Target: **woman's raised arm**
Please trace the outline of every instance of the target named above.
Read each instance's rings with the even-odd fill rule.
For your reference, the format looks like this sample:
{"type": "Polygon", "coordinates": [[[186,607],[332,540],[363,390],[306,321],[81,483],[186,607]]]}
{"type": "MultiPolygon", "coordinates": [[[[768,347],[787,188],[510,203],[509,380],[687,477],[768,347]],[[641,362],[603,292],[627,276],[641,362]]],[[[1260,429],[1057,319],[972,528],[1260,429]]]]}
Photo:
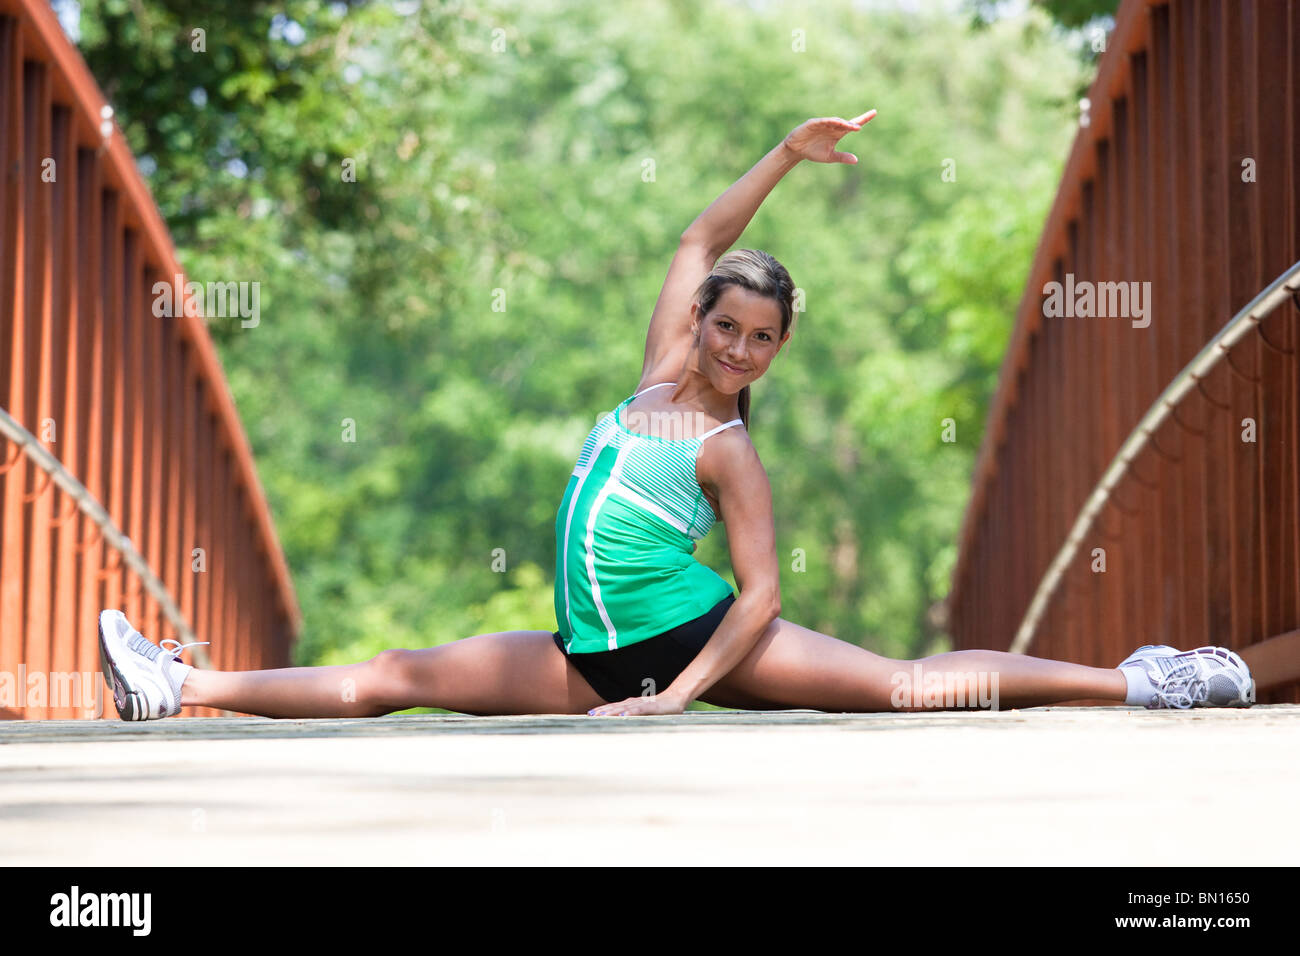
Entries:
{"type": "Polygon", "coordinates": [[[843,136],[859,129],[876,114],[874,109],[850,120],[835,117],[810,119],[791,131],[780,144],[771,151],[708,207],[683,234],[683,241],[693,241],[720,255],[738,239],[763,201],[781,178],[802,159],[818,162],[856,164],[858,158],[850,153],[836,151],[834,147],[843,136]]]}
{"type": "Polygon", "coordinates": [[[853,154],[835,150],[835,144],[846,134],[859,129],[877,113],[874,109],[850,120],[835,117],[810,119],[793,130],[775,147],[701,213],[683,234],[652,316],[647,337],[643,377],[676,345],[689,337],[692,295],[719,257],[739,238],[763,201],[782,177],[802,159],[818,162],[855,164],[858,160],[853,154]]]}

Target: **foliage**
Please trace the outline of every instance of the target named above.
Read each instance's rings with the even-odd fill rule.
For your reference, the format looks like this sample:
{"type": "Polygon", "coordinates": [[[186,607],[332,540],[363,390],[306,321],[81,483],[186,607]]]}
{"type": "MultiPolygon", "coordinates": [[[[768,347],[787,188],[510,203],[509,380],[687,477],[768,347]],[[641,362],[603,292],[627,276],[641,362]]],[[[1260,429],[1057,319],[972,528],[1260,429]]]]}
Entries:
{"type": "Polygon", "coordinates": [[[1119,0],[1037,0],[1055,20],[1067,27],[1078,27],[1083,26],[1100,17],[1114,14],[1119,5],[1119,0]]]}

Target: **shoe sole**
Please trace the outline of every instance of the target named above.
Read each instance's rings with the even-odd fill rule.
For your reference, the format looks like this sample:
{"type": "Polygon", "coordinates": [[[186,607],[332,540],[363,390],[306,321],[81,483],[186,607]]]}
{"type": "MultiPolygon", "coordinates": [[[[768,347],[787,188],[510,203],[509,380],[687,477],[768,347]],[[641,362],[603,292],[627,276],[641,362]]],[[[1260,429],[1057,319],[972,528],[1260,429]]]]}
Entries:
{"type": "Polygon", "coordinates": [[[102,613],[98,622],[98,631],[102,672],[113,694],[114,702],[121,719],[125,721],[137,721],[143,719],[146,711],[142,697],[138,691],[132,690],[109,653],[103,625],[102,613]]]}

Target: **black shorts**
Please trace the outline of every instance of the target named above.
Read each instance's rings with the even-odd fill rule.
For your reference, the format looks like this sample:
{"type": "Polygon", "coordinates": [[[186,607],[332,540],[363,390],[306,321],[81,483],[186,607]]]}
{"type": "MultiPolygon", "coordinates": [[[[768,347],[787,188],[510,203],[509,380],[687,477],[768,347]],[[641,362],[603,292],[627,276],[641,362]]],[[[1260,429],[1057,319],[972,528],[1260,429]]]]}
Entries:
{"type": "Polygon", "coordinates": [[[649,696],[665,690],[694,659],[706,644],[735,600],[734,591],[719,602],[705,614],[654,637],[609,651],[569,654],[558,631],[552,633],[556,644],[592,687],[606,702],[613,703],[634,697],[649,696]]]}

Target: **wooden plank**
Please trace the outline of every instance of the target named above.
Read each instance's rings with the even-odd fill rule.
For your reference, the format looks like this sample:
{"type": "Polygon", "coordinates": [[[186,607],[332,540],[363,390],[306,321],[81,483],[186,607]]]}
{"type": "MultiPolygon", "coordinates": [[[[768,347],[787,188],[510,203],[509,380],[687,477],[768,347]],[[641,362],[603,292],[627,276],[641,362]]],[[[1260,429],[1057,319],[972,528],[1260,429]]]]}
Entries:
{"type": "MultiPolygon", "coordinates": [[[[1196,48],[1198,100],[1201,104],[1199,183],[1200,217],[1198,262],[1216,266],[1199,270],[1200,292],[1196,323],[1202,343],[1210,339],[1231,314],[1230,296],[1224,276],[1227,260],[1226,166],[1224,114],[1227,107],[1224,88],[1223,13],[1221,0],[1200,0],[1197,6],[1198,17],[1192,31],[1196,48]]],[[[1230,517],[1222,501],[1231,494],[1231,465],[1239,432],[1230,415],[1218,406],[1229,406],[1231,374],[1221,362],[1202,385],[1211,405],[1204,456],[1207,494],[1204,505],[1206,520],[1206,579],[1208,626],[1211,643],[1222,644],[1232,641],[1232,566],[1230,517]]]]}
{"type": "MultiPolygon", "coordinates": [[[[1204,344],[1196,317],[1201,309],[1197,264],[1201,231],[1198,169],[1200,161],[1202,121],[1194,68],[1196,18],[1193,4],[1179,3],[1168,6],[1172,74],[1168,120],[1173,148],[1170,180],[1174,193],[1171,227],[1174,243],[1172,278],[1176,292],[1175,301],[1179,350],[1178,365],[1181,369],[1204,344]]],[[[1206,506],[1206,444],[1203,436],[1211,424],[1213,410],[1200,395],[1192,395],[1179,406],[1178,417],[1191,431],[1175,425],[1183,433],[1180,501],[1181,545],[1184,584],[1181,596],[1183,631],[1177,646],[1197,647],[1211,644],[1207,600],[1208,590],[1206,555],[1207,539],[1206,506]]]]}
{"type": "MultiPolygon", "coordinates": [[[[1083,402],[1083,371],[1079,366],[1079,358],[1087,326],[1074,320],[1062,320],[1060,324],[1060,378],[1057,389],[1060,393],[1061,434],[1067,439],[1063,442],[1062,506],[1059,519],[1062,539],[1068,534],[1089,482],[1087,465],[1089,416],[1083,402]]],[[[1063,624],[1060,659],[1080,661],[1085,653],[1082,635],[1084,605],[1080,603],[1080,590],[1072,571],[1077,561],[1064,571],[1061,583],[1063,604],[1063,624]]],[[[1069,270],[1080,276],[1088,275],[1080,259],[1079,221],[1074,219],[1067,225],[1067,244],[1064,260],[1069,270]]]]}
{"type": "MultiPolygon", "coordinates": [[[[125,354],[124,328],[120,302],[121,258],[119,202],[116,193],[106,189],[101,192],[102,211],[100,235],[102,300],[104,304],[102,315],[106,345],[104,372],[105,469],[103,474],[107,498],[100,499],[117,526],[125,530],[124,517],[127,509],[126,484],[130,477],[127,436],[129,410],[126,404],[128,393],[124,382],[125,354]]],[[[104,607],[128,611],[126,583],[119,555],[106,548],[104,555],[104,607]]]]}
{"type": "Polygon", "coordinates": [[[191,348],[182,341],[177,341],[180,388],[178,407],[179,420],[178,431],[181,436],[182,446],[177,459],[176,484],[179,496],[180,514],[174,542],[175,550],[175,565],[178,582],[177,595],[182,615],[199,634],[201,626],[196,612],[197,594],[197,574],[193,569],[193,557],[197,504],[200,496],[197,457],[198,438],[195,423],[196,385],[191,348]]]}
{"type": "MultiPolygon", "coordinates": [[[[1300,5],[1291,2],[1287,8],[1288,66],[1279,69],[1286,78],[1287,104],[1282,121],[1287,131],[1287,200],[1284,208],[1292,211],[1287,227],[1288,261],[1300,261],[1300,117],[1300,5]]],[[[1283,392],[1288,396],[1291,443],[1286,465],[1288,494],[1291,501],[1300,503],[1300,365],[1300,316],[1300,301],[1293,299],[1294,309],[1281,309],[1283,315],[1273,321],[1283,323],[1282,345],[1294,352],[1283,392]]],[[[1289,536],[1289,562],[1293,572],[1289,588],[1291,594],[1300,598],[1300,519],[1293,523],[1289,536]]],[[[1289,694],[1275,693],[1273,700],[1300,703],[1300,685],[1294,685],[1289,694]]]]}
{"type": "MultiPolygon", "coordinates": [[[[28,416],[24,364],[27,347],[25,295],[25,194],[29,185],[26,165],[19,162],[0,188],[0,260],[0,324],[0,341],[9,342],[10,352],[0,355],[0,401],[18,422],[25,422],[28,416]]],[[[0,567],[0,668],[14,673],[25,659],[25,553],[26,517],[23,497],[26,487],[28,462],[6,442],[0,461],[0,567]]],[[[24,93],[21,39],[15,22],[7,19],[2,33],[5,83],[0,84],[0,101],[4,109],[3,121],[5,156],[22,157],[26,151],[22,108],[24,93]]],[[[15,701],[15,708],[5,710],[5,717],[21,717],[23,701],[15,701]]]]}
{"type": "MultiPolygon", "coordinates": [[[[50,190],[40,177],[43,160],[50,155],[50,104],[48,74],[42,63],[26,62],[24,66],[24,149],[22,160],[30,185],[24,195],[26,229],[23,262],[26,270],[24,307],[26,327],[25,379],[27,419],[21,423],[40,440],[50,413],[50,387],[53,359],[50,340],[50,190]]],[[[42,675],[45,704],[35,698],[23,713],[30,719],[44,719],[52,715],[53,674],[51,664],[51,543],[52,495],[46,474],[29,466],[23,498],[26,536],[23,572],[25,599],[23,618],[25,657],[28,675],[42,675]]]]}
{"type": "MultiPolygon", "coordinates": [[[[1104,471],[1098,410],[1102,407],[1097,374],[1100,363],[1100,339],[1096,324],[1089,326],[1080,326],[1076,351],[1079,366],[1080,398],[1079,417],[1083,426],[1085,495],[1089,494],[1104,471]]],[[[1080,659],[1095,663],[1100,642],[1108,630],[1105,620],[1106,602],[1105,575],[1093,572],[1093,548],[1106,546],[1095,524],[1090,534],[1081,547],[1073,572],[1081,598],[1081,626],[1078,646],[1075,650],[1080,659]]],[[[1080,224],[1081,236],[1078,243],[1079,268],[1092,279],[1097,279],[1097,201],[1095,180],[1088,180],[1081,189],[1080,224]]]]}
{"type": "MultiPolygon", "coordinates": [[[[1263,632],[1259,596],[1260,568],[1260,406],[1259,385],[1247,379],[1257,379],[1260,368],[1258,335],[1251,335],[1236,345],[1224,365],[1233,373],[1228,377],[1234,429],[1227,500],[1218,499],[1229,516],[1232,575],[1232,626],[1230,639],[1219,642],[1238,649],[1268,636],[1263,632]],[[1255,441],[1242,440],[1247,418],[1255,423],[1255,441]]],[[[1223,56],[1221,82],[1224,89],[1226,136],[1222,142],[1226,152],[1223,179],[1226,206],[1228,306],[1217,320],[1220,326],[1259,293],[1254,268],[1258,253],[1252,219],[1258,184],[1242,182],[1243,162],[1252,150],[1248,126],[1254,99],[1253,40],[1254,0],[1244,0],[1223,14],[1224,31],[1218,36],[1223,56]]]]}
{"type": "MultiPolygon", "coordinates": [[[[158,370],[159,384],[167,397],[159,412],[159,429],[164,438],[159,466],[159,483],[157,495],[159,521],[159,575],[174,599],[178,601],[181,588],[178,536],[181,526],[181,474],[179,470],[183,455],[184,437],[182,433],[180,416],[184,399],[183,360],[180,349],[179,327],[174,317],[155,318],[149,315],[158,326],[159,335],[160,365],[158,370]]],[[[173,632],[172,625],[164,623],[163,628],[179,642],[183,642],[182,635],[173,632]]],[[[184,657],[188,661],[194,651],[186,650],[184,657]]]]}
{"type": "MultiPolygon", "coordinates": [[[[102,298],[101,195],[100,162],[93,150],[77,149],[77,201],[80,226],[77,237],[79,267],[75,273],[79,340],[78,355],[79,376],[85,387],[78,392],[78,456],[86,463],[80,478],[90,494],[101,503],[108,500],[105,478],[105,408],[107,347],[102,298]]],[[[100,572],[104,566],[106,547],[98,529],[81,514],[75,521],[77,552],[80,558],[78,620],[81,657],[98,661],[97,620],[100,610],[114,605],[105,597],[105,584],[100,572]]],[[[111,700],[103,697],[103,717],[116,720],[117,715],[111,700]]]]}
{"type": "MultiPolygon", "coordinates": [[[[50,413],[54,426],[48,448],[73,475],[81,471],[77,460],[76,363],[77,346],[75,304],[76,161],[71,132],[71,114],[65,107],[51,107],[51,151],[54,181],[49,183],[51,236],[49,241],[51,310],[50,341],[51,352],[50,413]]],[[[56,485],[51,488],[51,668],[63,674],[90,673],[97,682],[97,663],[79,653],[81,646],[77,632],[77,591],[76,526],[67,516],[75,513],[76,503],[56,485]]],[[[83,716],[80,696],[53,712],[67,720],[83,716]]],[[[74,691],[81,691],[79,676],[74,691]]]]}
{"type": "MultiPolygon", "coordinates": [[[[150,457],[153,452],[155,434],[152,428],[151,413],[156,404],[147,387],[154,365],[149,359],[150,327],[134,304],[138,250],[135,233],[124,228],[113,237],[120,246],[122,265],[120,269],[121,306],[117,318],[123,329],[123,366],[122,393],[124,404],[124,440],[129,448],[126,458],[126,507],[120,527],[151,568],[156,568],[156,555],[150,551],[149,529],[150,457]]],[[[133,626],[157,640],[153,622],[149,615],[152,604],[144,590],[142,581],[129,570],[124,579],[126,614],[133,626]]]]}
{"type": "MultiPolygon", "coordinates": [[[[1150,7],[1150,47],[1147,58],[1147,120],[1148,164],[1147,173],[1146,244],[1150,250],[1151,299],[1147,303],[1150,339],[1149,380],[1152,395],[1158,395],[1183,367],[1185,360],[1180,362],[1179,312],[1177,308],[1177,281],[1174,276],[1174,223],[1177,212],[1174,201],[1171,146],[1174,141],[1174,124],[1168,6],[1150,7]]],[[[1155,436],[1161,493],[1156,498],[1159,521],[1161,588],[1156,609],[1162,643],[1181,644],[1186,638],[1183,610],[1186,590],[1185,570],[1183,472],[1186,433],[1173,421],[1165,421],[1155,436]]]]}
{"type": "MultiPolygon", "coordinates": [[[[144,404],[142,420],[145,431],[145,454],[143,471],[145,512],[142,516],[141,531],[150,568],[165,582],[165,559],[163,549],[163,529],[166,519],[165,476],[170,440],[166,425],[166,412],[170,397],[164,340],[166,320],[154,316],[151,308],[140,307],[136,313],[142,335],[143,375],[136,381],[136,390],[144,404]]],[[[143,617],[155,642],[172,635],[163,627],[161,607],[146,594],[143,617]]]]}
{"type": "MultiPolygon", "coordinates": [[[[1295,578],[1294,553],[1288,546],[1288,535],[1296,523],[1297,497],[1288,494],[1287,460],[1299,438],[1286,386],[1298,358],[1277,350],[1288,348],[1280,321],[1295,309],[1286,303],[1265,321],[1259,333],[1276,347],[1268,347],[1260,338],[1261,416],[1259,440],[1260,560],[1261,634],[1276,634],[1298,625],[1297,592],[1291,585],[1295,578]]],[[[1262,288],[1296,260],[1288,258],[1287,221],[1278,211],[1294,208],[1288,205],[1287,87],[1275,79],[1287,63],[1288,35],[1277,26],[1288,22],[1286,0],[1259,0],[1258,11],[1246,56],[1253,73],[1255,110],[1246,117],[1252,156],[1256,162],[1254,189],[1248,183],[1243,190],[1251,197],[1255,255],[1253,274],[1255,284],[1262,288]]]]}

